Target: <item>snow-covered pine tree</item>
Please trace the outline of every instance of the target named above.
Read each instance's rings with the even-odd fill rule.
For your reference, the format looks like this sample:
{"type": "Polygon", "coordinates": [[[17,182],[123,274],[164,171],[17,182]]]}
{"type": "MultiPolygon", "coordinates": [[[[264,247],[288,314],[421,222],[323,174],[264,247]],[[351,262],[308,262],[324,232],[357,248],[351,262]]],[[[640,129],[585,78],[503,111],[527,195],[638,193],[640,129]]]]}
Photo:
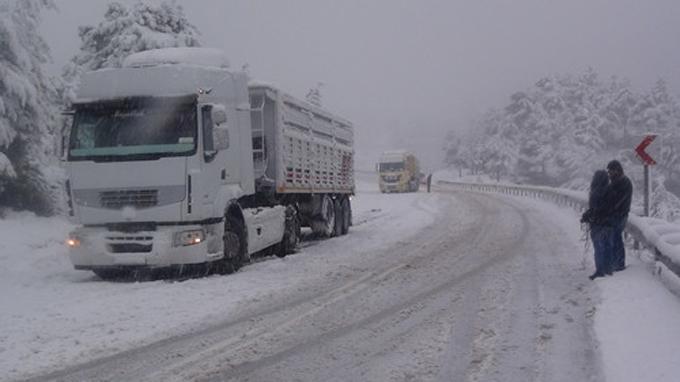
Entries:
{"type": "Polygon", "coordinates": [[[58,185],[60,176],[56,161],[58,141],[55,131],[57,125],[56,92],[54,84],[42,67],[50,60],[49,48],[38,32],[42,10],[56,8],[52,0],[26,0],[18,1],[0,0],[0,208],[9,208],[31,210],[44,216],[53,212],[61,191],[58,185]]]}
{"type": "Polygon", "coordinates": [[[659,80],[646,97],[650,103],[650,107],[644,112],[644,124],[647,130],[640,133],[653,132],[659,134],[661,143],[660,157],[656,158],[658,163],[657,169],[664,175],[666,181],[665,186],[671,191],[673,191],[680,195],[680,146],[680,107],[675,99],[669,92],[665,81],[659,80]]]}
{"type": "Polygon", "coordinates": [[[659,164],[653,167],[653,180],[660,183],[654,190],[652,201],[654,205],[653,210],[654,216],[668,219],[672,216],[678,218],[677,212],[680,211],[680,199],[676,196],[680,195],[680,107],[675,99],[669,92],[665,80],[658,80],[654,87],[647,93],[643,94],[636,106],[635,123],[638,127],[637,132],[638,137],[645,133],[652,132],[660,134],[661,148],[659,156],[655,158],[659,164]]]}
{"type": "Polygon", "coordinates": [[[606,88],[605,92],[606,96],[601,107],[600,114],[603,119],[603,123],[600,129],[600,137],[608,149],[615,149],[626,143],[633,132],[633,110],[637,102],[639,97],[631,91],[631,87],[628,81],[620,79],[616,77],[612,77],[606,88]]]}
{"type": "Polygon", "coordinates": [[[680,220],[680,198],[667,190],[664,185],[666,182],[664,176],[660,175],[655,177],[652,186],[652,193],[650,211],[651,216],[670,221],[676,221],[680,220]]]}
{"type": "Polygon", "coordinates": [[[63,74],[65,85],[63,92],[63,100],[66,106],[73,100],[82,73],[107,67],[120,67],[124,59],[130,54],[146,50],[170,47],[189,47],[200,46],[199,32],[195,26],[188,21],[181,6],[177,5],[174,1],[170,2],[163,1],[158,5],[152,5],[139,2],[129,8],[118,2],[113,2],[109,4],[104,16],[104,20],[96,26],[82,26],[78,29],[81,42],[80,52],[70,60],[64,69],[63,74]]]}
{"type": "Polygon", "coordinates": [[[619,159],[633,181],[639,183],[634,187],[641,190],[641,168],[632,154],[632,149],[639,141],[637,137],[649,131],[661,133],[663,143],[658,165],[655,169],[654,213],[658,216],[677,219],[680,208],[680,105],[670,93],[664,81],[658,81],[650,91],[642,94],[633,92],[629,82],[613,77],[608,81],[602,81],[592,68],[579,75],[561,75],[542,78],[532,87],[513,94],[507,106],[499,111],[490,111],[476,124],[476,135],[453,145],[449,140],[444,147],[449,155],[446,163],[453,164],[454,157],[467,158],[466,165],[475,172],[481,171],[495,177],[505,172],[511,180],[534,184],[583,189],[587,188],[594,169],[601,168],[612,158],[619,159]]]}

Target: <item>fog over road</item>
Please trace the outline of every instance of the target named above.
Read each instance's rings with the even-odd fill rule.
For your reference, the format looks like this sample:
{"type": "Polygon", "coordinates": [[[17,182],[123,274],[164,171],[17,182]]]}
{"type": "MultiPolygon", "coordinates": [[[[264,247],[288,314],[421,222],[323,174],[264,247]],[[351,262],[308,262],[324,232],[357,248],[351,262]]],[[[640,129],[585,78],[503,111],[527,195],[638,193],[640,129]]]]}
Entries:
{"type": "MultiPolygon", "coordinates": [[[[373,240],[387,244],[359,256],[349,257],[342,271],[325,278],[311,272],[300,289],[282,288],[243,306],[220,321],[191,332],[68,369],[35,380],[254,381],[284,380],[291,381],[577,381],[602,380],[596,342],[593,337],[591,317],[595,288],[585,282],[580,244],[564,237],[561,222],[554,220],[544,204],[499,196],[439,190],[434,194],[374,195],[432,214],[431,222],[407,240],[392,234],[386,218],[375,215],[376,220],[384,219],[384,230],[362,231],[369,220],[359,221],[354,234],[328,242],[307,243],[303,256],[327,256],[324,245],[343,246],[343,242],[373,240]]],[[[248,277],[263,277],[256,268],[248,277]]]]}

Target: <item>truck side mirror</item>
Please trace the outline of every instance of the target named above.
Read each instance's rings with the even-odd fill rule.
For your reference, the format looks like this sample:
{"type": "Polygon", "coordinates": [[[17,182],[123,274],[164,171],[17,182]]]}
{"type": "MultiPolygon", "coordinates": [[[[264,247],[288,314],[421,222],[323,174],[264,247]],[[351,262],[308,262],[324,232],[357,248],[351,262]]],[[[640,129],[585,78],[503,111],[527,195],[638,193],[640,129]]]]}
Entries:
{"type": "Polygon", "coordinates": [[[218,125],[213,127],[213,133],[212,131],[214,150],[218,151],[223,150],[229,148],[229,132],[228,128],[226,124],[218,125]]]}
{"type": "Polygon", "coordinates": [[[226,108],[222,105],[213,105],[212,109],[211,110],[212,121],[216,127],[226,123],[227,121],[227,117],[226,108]]]}
{"type": "Polygon", "coordinates": [[[229,145],[229,134],[226,122],[227,121],[226,108],[222,105],[212,105],[204,105],[201,110],[202,116],[203,131],[204,151],[204,158],[207,163],[211,162],[220,150],[228,149],[229,145]]]}

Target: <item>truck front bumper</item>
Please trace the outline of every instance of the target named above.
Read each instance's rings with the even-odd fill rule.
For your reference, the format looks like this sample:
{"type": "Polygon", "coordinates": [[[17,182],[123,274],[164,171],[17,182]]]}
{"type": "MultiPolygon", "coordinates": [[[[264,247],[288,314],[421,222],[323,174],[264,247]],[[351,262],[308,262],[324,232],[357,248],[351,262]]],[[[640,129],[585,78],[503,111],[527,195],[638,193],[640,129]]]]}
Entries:
{"type": "Polygon", "coordinates": [[[155,231],[125,232],[110,231],[103,227],[83,227],[75,230],[69,236],[69,258],[76,269],[88,269],[108,267],[123,267],[134,266],[156,268],[178,265],[203,263],[221,258],[223,254],[221,243],[221,236],[216,233],[221,231],[212,226],[189,225],[179,226],[158,227],[155,231]],[[175,242],[178,232],[203,230],[204,234],[203,239],[198,243],[190,245],[179,245],[175,242]]]}
{"type": "Polygon", "coordinates": [[[407,189],[407,184],[405,183],[387,183],[385,182],[380,185],[381,192],[385,193],[398,192],[405,192],[407,189]]]}

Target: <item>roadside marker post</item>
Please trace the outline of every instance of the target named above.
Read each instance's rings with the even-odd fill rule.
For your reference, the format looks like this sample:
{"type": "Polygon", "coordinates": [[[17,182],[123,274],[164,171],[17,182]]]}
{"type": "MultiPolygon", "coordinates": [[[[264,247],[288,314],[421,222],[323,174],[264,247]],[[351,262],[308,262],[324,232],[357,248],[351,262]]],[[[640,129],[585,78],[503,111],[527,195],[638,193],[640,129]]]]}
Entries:
{"type": "Polygon", "coordinates": [[[656,160],[646,151],[657,139],[658,134],[652,133],[648,133],[644,135],[641,143],[635,148],[636,157],[637,156],[643,164],[644,168],[644,216],[650,217],[651,195],[651,171],[650,167],[657,164],[656,160]]]}

